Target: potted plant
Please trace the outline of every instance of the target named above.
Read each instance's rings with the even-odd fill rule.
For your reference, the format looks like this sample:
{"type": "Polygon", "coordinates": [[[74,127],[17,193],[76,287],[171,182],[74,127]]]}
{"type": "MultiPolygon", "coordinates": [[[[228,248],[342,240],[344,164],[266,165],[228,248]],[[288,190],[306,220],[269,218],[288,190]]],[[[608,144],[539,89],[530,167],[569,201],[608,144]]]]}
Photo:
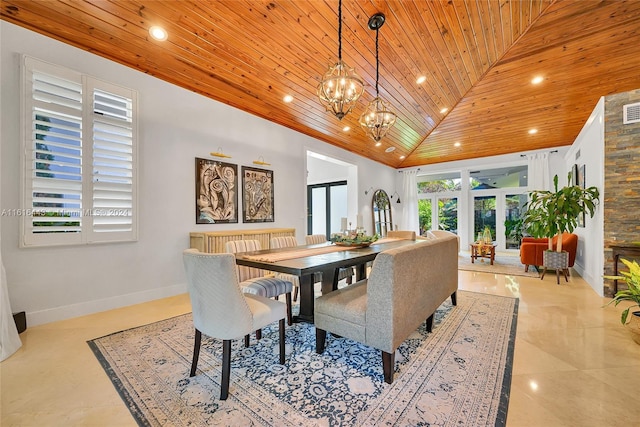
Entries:
{"type": "Polygon", "coordinates": [[[620,260],[629,268],[628,272],[622,271],[620,276],[603,276],[606,278],[616,280],[622,280],[626,282],[628,289],[617,291],[613,298],[606,306],[613,304],[616,306],[625,300],[634,303],[621,312],[621,323],[626,326],[631,333],[634,340],[637,344],[640,344],[640,310],[634,311],[630,310],[634,308],[640,308],[640,267],[636,261],[631,261],[624,259],[620,260]],[[632,316],[629,318],[630,311],[632,316]]]}
{"type": "MultiPolygon", "coordinates": [[[[582,188],[577,185],[568,185],[558,189],[558,176],[554,175],[554,191],[540,190],[529,191],[530,198],[522,217],[523,227],[531,236],[539,238],[547,238],[549,246],[548,251],[555,251],[562,254],[562,233],[572,233],[577,226],[579,217],[587,213],[592,218],[599,200],[599,191],[597,187],[582,188]],[[553,248],[552,240],[554,236],[558,236],[556,240],[556,248],[553,248]]],[[[571,183],[571,173],[569,173],[567,182],[571,183]]],[[[559,268],[555,266],[544,265],[553,268],[559,268]]],[[[566,265],[560,268],[568,268],[566,265]]]]}

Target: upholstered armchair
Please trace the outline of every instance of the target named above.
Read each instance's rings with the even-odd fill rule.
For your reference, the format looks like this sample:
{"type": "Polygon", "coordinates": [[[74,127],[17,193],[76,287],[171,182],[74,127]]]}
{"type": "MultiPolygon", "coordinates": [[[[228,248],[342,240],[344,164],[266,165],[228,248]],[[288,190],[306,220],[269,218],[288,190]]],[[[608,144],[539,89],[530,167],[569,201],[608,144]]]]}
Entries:
{"type": "MultiPolygon", "coordinates": [[[[520,251],[520,255],[521,263],[525,265],[525,271],[528,271],[529,266],[532,265],[538,267],[543,266],[543,252],[548,249],[548,238],[543,238],[523,237],[521,242],[520,251]]],[[[563,233],[562,244],[562,250],[569,252],[569,262],[568,267],[572,267],[574,264],[576,256],[578,240],[577,234],[563,233]]],[[[555,249],[557,242],[557,235],[552,240],[552,247],[555,249]]]]}

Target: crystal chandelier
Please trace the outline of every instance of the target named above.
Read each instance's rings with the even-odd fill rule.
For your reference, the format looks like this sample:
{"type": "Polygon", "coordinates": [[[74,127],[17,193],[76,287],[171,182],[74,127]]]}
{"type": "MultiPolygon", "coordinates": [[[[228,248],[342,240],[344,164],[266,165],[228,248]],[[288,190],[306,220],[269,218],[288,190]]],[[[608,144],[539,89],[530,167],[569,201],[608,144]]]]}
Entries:
{"type": "Polygon", "coordinates": [[[361,78],[356,74],[355,70],[342,61],[341,51],[342,9],[342,1],[340,0],[338,15],[339,20],[338,29],[338,38],[339,42],[338,53],[338,61],[326,72],[317,88],[317,94],[321,102],[325,107],[327,111],[330,111],[340,120],[351,111],[364,90],[364,84],[361,78]]]}
{"type": "Polygon", "coordinates": [[[368,27],[372,30],[376,30],[376,97],[371,101],[362,115],[360,116],[359,123],[371,138],[379,145],[379,141],[385,136],[388,131],[394,124],[396,120],[396,114],[390,110],[388,104],[383,101],[379,96],[378,82],[379,78],[379,51],[378,40],[379,30],[385,21],[385,16],[381,13],[372,15],[368,22],[368,27]]]}

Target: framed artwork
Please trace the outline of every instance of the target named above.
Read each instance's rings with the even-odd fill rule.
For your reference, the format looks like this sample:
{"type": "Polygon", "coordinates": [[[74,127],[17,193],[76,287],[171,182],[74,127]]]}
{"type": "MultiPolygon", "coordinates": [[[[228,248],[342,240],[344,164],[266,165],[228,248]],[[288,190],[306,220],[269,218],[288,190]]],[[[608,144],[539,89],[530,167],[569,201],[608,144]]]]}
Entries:
{"type": "Polygon", "coordinates": [[[237,165],[222,162],[208,159],[196,158],[196,224],[229,223],[238,223],[238,201],[237,188],[238,184],[237,165]]]}
{"type": "Polygon", "coordinates": [[[243,166],[242,171],[243,202],[242,213],[244,223],[274,222],[274,180],[273,171],[243,166]]]}
{"type": "MultiPolygon", "coordinates": [[[[577,171],[576,178],[576,183],[580,188],[584,189],[586,188],[585,171],[585,165],[583,164],[578,168],[576,164],[577,171]]],[[[586,216],[586,212],[582,212],[578,218],[578,227],[585,227],[586,216]]]]}
{"type": "Polygon", "coordinates": [[[580,185],[579,178],[579,168],[577,164],[574,164],[571,171],[572,175],[572,180],[571,184],[579,186],[580,185]]]}

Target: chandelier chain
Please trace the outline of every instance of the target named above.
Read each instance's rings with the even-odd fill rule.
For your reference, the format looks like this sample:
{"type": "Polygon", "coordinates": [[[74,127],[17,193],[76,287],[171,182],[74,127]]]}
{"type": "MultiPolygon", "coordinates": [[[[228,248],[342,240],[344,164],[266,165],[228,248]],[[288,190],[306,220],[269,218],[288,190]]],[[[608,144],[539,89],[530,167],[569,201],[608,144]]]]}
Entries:
{"type": "Polygon", "coordinates": [[[375,85],[376,93],[376,97],[378,97],[379,93],[378,87],[379,73],[379,48],[378,41],[379,31],[379,27],[377,27],[376,30],[376,87],[375,85]]]}
{"type": "Polygon", "coordinates": [[[338,48],[338,60],[341,61],[342,59],[341,54],[342,42],[341,38],[342,26],[342,0],[339,0],[339,5],[338,16],[339,20],[338,29],[338,37],[339,41],[338,48]]]}

